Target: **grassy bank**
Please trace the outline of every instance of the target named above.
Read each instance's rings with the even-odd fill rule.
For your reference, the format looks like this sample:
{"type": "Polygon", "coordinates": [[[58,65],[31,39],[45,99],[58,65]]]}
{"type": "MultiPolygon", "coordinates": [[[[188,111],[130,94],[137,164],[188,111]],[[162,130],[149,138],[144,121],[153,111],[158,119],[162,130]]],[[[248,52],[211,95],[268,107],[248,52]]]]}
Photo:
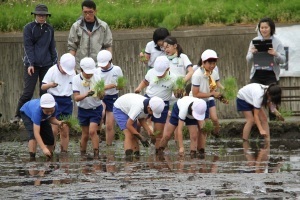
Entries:
{"type": "MultiPolygon", "coordinates": [[[[299,0],[248,0],[246,1],[234,0],[143,0],[95,0],[98,12],[97,16],[108,23],[112,29],[123,29],[164,26],[171,30],[179,26],[222,24],[227,25],[255,23],[261,18],[267,16],[272,18],[275,22],[286,23],[295,23],[300,22],[300,5],[299,0]]],[[[43,1],[47,5],[52,16],[49,20],[56,30],[67,31],[74,22],[81,14],[81,4],[82,0],[47,0],[41,1],[17,0],[2,0],[0,4],[0,32],[22,31],[24,25],[34,19],[30,14],[34,9],[35,5],[43,1]]]]}

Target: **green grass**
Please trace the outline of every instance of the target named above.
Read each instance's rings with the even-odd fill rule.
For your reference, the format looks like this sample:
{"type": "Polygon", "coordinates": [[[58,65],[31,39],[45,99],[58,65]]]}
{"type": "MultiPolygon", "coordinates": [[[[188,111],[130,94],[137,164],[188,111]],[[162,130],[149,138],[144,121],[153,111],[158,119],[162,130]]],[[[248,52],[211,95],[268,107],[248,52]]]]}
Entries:
{"type": "Polygon", "coordinates": [[[214,126],[212,121],[210,120],[206,120],[204,125],[202,131],[206,133],[210,133],[214,130],[214,126]]]}
{"type": "MultiPolygon", "coordinates": [[[[267,16],[272,18],[277,23],[296,23],[300,21],[300,7],[299,0],[249,0],[245,1],[233,0],[187,0],[183,1],[175,0],[95,0],[97,7],[97,16],[108,23],[111,29],[126,29],[163,26],[171,30],[179,26],[208,25],[228,25],[256,23],[263,17],[267,16]]],[[[29,14],[40,1],[18,0],[2,0],[0,4],[0,31],[5,32],[22,31],[25,24],[33,20],[33,16],[29,14]]],[[[44,0],[43,3],[47,5],[52,16],[48,21],[54,26],[55,30],[64,31],[68,31],[72,25],[81,14],[81,6],[82,0],[44,0]]]]}

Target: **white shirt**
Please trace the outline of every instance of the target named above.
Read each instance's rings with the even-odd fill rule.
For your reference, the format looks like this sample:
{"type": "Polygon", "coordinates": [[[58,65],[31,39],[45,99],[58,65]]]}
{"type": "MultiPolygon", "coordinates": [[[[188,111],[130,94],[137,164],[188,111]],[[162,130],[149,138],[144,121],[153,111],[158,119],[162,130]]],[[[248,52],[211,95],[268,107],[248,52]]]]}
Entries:
{"type": "MultiPolygon", "coordinates": [[[[104,70],[100,67],[97,68],[95,74],[96,74],[100,75],[101,79],[105,81],[105,85],[112,84],[117,84],[117,81],[118,77],[123,77],[123,74],[121,68],[118,66],[114,66],[112,63],[110,69],[104,70]]],[[[113,88],[105,90],[105,94],[108,95],[113,95],[118,94],[119,91],[115,88],[113,88]]]]}
{"type": "Polygon", "coordinates": [[[181,57],[176,57],[171,60],[170,61],[170,72],[174,74],[177,77],[181,76],[185,77],[187,73],[187,67],[190,66],[192,67],[192,63],[191,62],[186,54],[181,53],[180,56],[181,57]]]}
{"type": "Polygon", "coordinates": [[[147,99],[147,98],[141,95],[132,93],[128,93],[126,94],[121,96],[115,101],[114,106],[119,109],[123,112],[128,115],[128,117],[134,121],[138,118],[145,118],[149,115],[144,112],[144,100],[147,99]]]}
{"type": "MultiPolygon", "coordinates": [[[[204,73],[204,69],[200,67],[194,72],[194,74],[192,76],[192,82],[191,80],[192,86],[193,87],[199,87],[199,91],[203,93],[210,93],[209,80],[208,75],[207,77],[204,73]]],[[[219,74],[214,70],[213,70],[211,75],[215,82],[219,80],[219,74]]],[[[206,101],[213,99],[213,97],[209,97],[211,98],[201,98],[206,101]]]]}
{"type": "Polygon", "coordinates": [[[242,100],[243,100],[252,105],[256,108],[261,108],[261,105],[263,100],[263,96],[265,92],[265,90],[269,87],[264,85],[256,83],[252,83],[245,86],[238,91],[237,97],[242,100]]]}
{"type": "MultiPolygon", "coordinates": [[[[102,103],[102,102],[98,97],[94,97],[90,96],[91,97],[87,97],[82,100],[78,102],[77,101],[77,106],[86,109],[93,109],[101,105],[102,103]]],[[[80,74],[77,74],[73,79],[73,88],[72,86],[73,92],[78,92],[81,94],[85,94],[91,90],[89,89],[93,89],[89,86],[83,86],[82,82],[83,80],[80,74]]],[[[91,85],[96,82],[101,80],[100,75],[94,74],[91,79],[91,85]]]]}
{"type": "Polygon", "coordinates": [[[47,84],[51,82],[57,83],[58,85],[57,87],[48,89],[47,92],[55,96],[70,96],[73,94],[72,87],[72,80],[75,75],[75,70],[73,75],[63,74],[59,71],[59,69],[57,65],[54,65],[48,70],[42,81],[43,83],[47,84]]]}
{"type": "Polygon", "coordinates": [[[196,119],[193,116],[188,114],[188,109],[191,103],[198,99],[198,98],[193,97],[189,96],[184,96],[183,98],[179,99],[178,99],[177,103],[179,111],[178,117],[182,120],[185,120],[186,118],[186,117],[190,119],[196,119]]]}
{"type": "Polygon", "coordinates": [[[149,82],[149,84],[146,90],[146,94],[150,97],[152,97],[156,96],[161,98],[165,101],[169,101],[171,99],[172,95],[173,88],[175,84],[176,78],[173,74],[169,72],[166,77],[159,79],[155,74],[154,69],[150,69],[145,76],[145,80],[149,82]]]}
{"type": "Polygon", "coordinates": [[[150,41],[152,42],[148,42],[145,49],[145,53],[150,54],[150,58],[148,62],[148,66],[150,67],[154,67],[154,63],[157,57],[160,56],[166,55],[164,51],[160,51],[155,48],[156,47],[156,43],[155,45],[154,41],[150,41]]]}

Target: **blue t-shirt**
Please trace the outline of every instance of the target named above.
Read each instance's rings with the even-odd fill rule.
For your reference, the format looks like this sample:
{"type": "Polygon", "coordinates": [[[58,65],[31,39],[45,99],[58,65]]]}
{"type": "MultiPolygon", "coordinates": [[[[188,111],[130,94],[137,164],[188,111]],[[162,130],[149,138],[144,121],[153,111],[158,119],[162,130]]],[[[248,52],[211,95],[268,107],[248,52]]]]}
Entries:
{"type": "Polygon", "coordinates": [[[55,104],[55,112],[51,115],[45,115],[43,112],[41,107],[40,106],[40,99],[35,99],[31,100],[26,103],[21,107],[20,111],[24,112],[33,122],[34,124],[39,125],[41,121],[44,121],[52,117],[55,117],[57,112],[58,108],[57,104],[55,104]]]}

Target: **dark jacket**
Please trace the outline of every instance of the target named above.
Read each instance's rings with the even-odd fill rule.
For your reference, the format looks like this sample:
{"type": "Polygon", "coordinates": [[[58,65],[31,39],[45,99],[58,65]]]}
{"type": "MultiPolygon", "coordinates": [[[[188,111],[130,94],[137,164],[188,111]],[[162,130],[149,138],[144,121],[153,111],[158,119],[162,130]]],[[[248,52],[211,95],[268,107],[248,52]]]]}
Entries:
{"type": "Polygon", "coordinates": [[[46,66],[51,66],[57,63],[57,53],[55,45],[54,32],[53,27],[46,23],[44,24],[40,24],[34,21],[25,25],[23,34],[24,44],[24,64],[26,67],[33,66],[37,66],[41,67],[46,66]]]}

